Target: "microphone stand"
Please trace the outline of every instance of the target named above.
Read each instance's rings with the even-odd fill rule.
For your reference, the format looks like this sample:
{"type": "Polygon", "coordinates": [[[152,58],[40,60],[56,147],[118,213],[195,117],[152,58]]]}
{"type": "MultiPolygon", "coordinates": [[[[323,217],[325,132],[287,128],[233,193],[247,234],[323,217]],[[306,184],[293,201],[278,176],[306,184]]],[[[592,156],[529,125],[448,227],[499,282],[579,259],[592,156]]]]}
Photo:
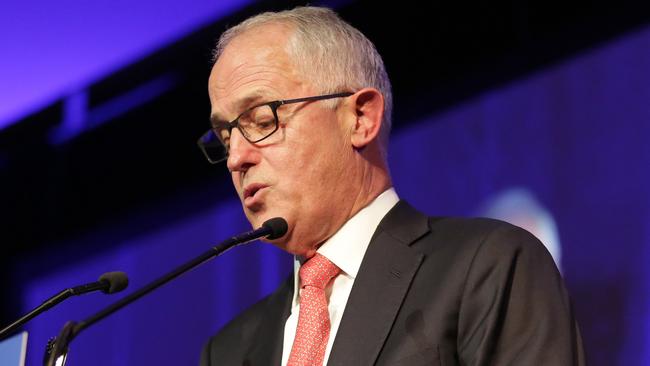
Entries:
{"type": "Polygon", "coordinates": [[[267,220],[260,228],[230,238],[219,245],[210,249],[194,259],[180,266],[120,300],[107,307],[88,318],[78,323],[71,321],[65,324],[59,335],[52,342],[48,342],[44,359],[44,365],[48,366],[63,365],[56,361],[61,357],[65,360],[70,342],[84,329],[140,298],[177,277],[211,259],[238,245],[244,244],[263,237],[268,237],[272,239],[283,236],[286,231],[286,221],[280,219],[284,224],[284,231],[278,234],[277,224],[273,223],[267,224],[272,220],[278,220],[278,218],[267,220]]]}

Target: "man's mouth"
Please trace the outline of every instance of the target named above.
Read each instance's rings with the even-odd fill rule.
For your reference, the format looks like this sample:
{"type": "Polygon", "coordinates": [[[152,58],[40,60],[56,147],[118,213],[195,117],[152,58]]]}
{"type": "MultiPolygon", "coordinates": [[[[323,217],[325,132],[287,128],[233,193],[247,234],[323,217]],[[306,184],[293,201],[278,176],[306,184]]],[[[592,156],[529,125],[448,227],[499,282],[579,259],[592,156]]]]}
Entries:
{"type": "Polygon", "coordinates": [[[251,209],[259,203],[259,196],[258,192],[262,191],[263,189],[268,187],[267,185],[259,183],[253,183],[246,186],[243,192],[243,200],[246,207],[251,209]]]}

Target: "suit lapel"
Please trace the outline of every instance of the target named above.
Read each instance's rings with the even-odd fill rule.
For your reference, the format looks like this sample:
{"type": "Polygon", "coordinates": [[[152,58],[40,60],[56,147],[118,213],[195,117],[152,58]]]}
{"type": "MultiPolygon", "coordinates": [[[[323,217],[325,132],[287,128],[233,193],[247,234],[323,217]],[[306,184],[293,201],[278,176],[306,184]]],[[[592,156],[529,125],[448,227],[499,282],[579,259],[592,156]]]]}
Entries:
{"type": "Polygon", "coordinates": [[[269,303],[258,326],[252,339],[254,340],[249,352],[245,357],[243,365],[252,366],[281,365],[284,334],[284,327],[286,320],[290,314],[293,289],[293,276],[290,276],[288,280],[269,298],[269,303]]]}
{"type": "Polygon", "coordinates": [[[419,268],[424,256],[408,246],[429,231],[427,219],[404,201],[400,201],[383,219],[374,235],[366,252],[346,306],[327,365],[372,365],[376,360],[391,329],[394,321],[413,278],[419,268]]]}

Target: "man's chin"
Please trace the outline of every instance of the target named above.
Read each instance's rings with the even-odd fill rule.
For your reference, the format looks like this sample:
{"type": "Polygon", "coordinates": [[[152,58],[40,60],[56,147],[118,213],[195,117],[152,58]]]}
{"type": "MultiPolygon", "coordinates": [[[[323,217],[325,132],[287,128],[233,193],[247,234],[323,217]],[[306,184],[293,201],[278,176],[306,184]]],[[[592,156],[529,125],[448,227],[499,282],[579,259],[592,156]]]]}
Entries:
{"type": "Polygon", "coordinates": [[[280,215],[274,215],[269,213],[257,212],[252,212],[247,210],[245,213],[247,218],[253,229],[257,229],[261,227],[266,221],[275,217],[277,217],[280,215]]]}
{"type": "Polygon", "coordinates": [[[259,228],[266,220],[264,213],[260,211],[253,211],[249,209],[244,206],[244,213],[252,227],[255,229],[259,228]]]}
{"type": "Polygon", "coordinates": [[[287,221],[288,227],[287,233],[281,237],[273,240],[261,239],[264,241],[270,243],[283,250],[290,252],[291,245],[288,245],[292,236],[293,228],[291,224],[292,221],[285,212],[277,212],[280,210],[265,210],[257,212],[253,212],[245,209],[246,216],[253,229],[258,229],[268,220],[279,217],[283,218],[287,221]]]}

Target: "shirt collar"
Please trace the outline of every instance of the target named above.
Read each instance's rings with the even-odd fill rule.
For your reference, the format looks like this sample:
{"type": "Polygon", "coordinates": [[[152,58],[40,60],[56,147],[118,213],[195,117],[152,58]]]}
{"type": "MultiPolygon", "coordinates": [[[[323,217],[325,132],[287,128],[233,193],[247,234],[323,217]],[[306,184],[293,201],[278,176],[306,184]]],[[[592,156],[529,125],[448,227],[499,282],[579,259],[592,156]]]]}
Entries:
{"type": "MultiPolygon", "coordinates": [[[[342,273],[354,279],[356,277],[362,261],[373,234],[383,218],[397,203],[399,199],[395,190],[391,187],[381,194],[367,206],[362,209],[351,218],[331,237],[323,244],[319,248],[317,252],[323,255],[340,268],[342,273]]],[[[299,280],[298,273],[300,266],[300,262],[297,257],[294,257],[294,289],[298,289],[299,280]]],[[[294,290],[294,304],[297,304],[298,291],[294,290]]]]}

